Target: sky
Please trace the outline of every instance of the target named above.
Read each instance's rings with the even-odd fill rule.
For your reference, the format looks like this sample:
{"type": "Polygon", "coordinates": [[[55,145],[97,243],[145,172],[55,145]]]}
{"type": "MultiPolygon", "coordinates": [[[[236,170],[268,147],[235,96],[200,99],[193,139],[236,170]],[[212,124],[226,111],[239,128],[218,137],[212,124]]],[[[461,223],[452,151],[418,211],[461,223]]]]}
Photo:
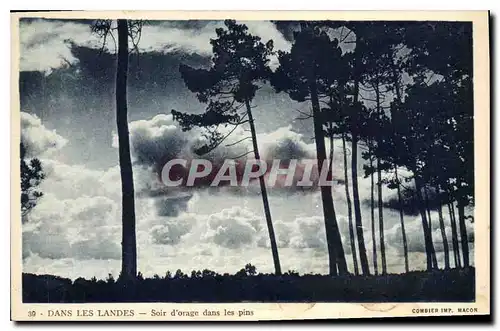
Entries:
{"type": "MultiPolygon", "coordinates": [[[[41,159],[47,178],[39,186],[44,195],[23,224],[23,270],[30,273],[51,274],[72,278],[117,276],[121,267],[121,197],[114,101],[115,46],[111,37],[106,44],[91,32],[89,21],[27,19],[20,22],[20,68],[21,138],[27,148],[27,155],[41,159]]],[[[138,53],[131,54],[129,78],[129,126],[136,195],[138,270],[146,276],[171,272],[209,269],[219,272],[236,272],[249,262],[262,272],[273,272],[272,258],[259,188],[255,183],[246,188],[174,188],[155,194],[158,184],[153,168],[159,161],[171,158],[194,158],[193,150],[203,137],[200,129],[184,133],[170,115],[171,109],[198,114],[205,109],[183,83],[178,68],[181,63],[201,68],[209,64],[211,52],[209,39],[215,37],[215,28],[223,26],[221,21],[160,21],[143,27],[138,53]]],[[[328,273],[328,263],[320,191],[270,188],[269,198],[283,270],[295,270],[301,273],[328,273]]],[[[259,147],[264,159],[306,159],[315,157],[311,120],[301,120],[299,110],[307,112],[310,105],[293,101],[285,94],[276,94],[270,86],[264,86],[253,101],[259,147]]],[[[388,272],[403,272],[404,266],[398,211],[384,206],[388,272]]],[[[265,41],[272,39],[276,50],[290,50],[295,22],[278,24],[261,21],[246,22],[250,33],[258,35],[265,41]]],[[[405,215],[411,269],[425,269],[425,259],[421,219],[408,211],[405,215]]],[[[353,270],[349,241],[345,186],[340,182],[332,187],[335,206],[349,269],[353,270]]],[[[369,202],[371,181],[360,173],[359,182],[365,240],[371,267],[372,262],[369,202]]],[[[214,162],[248,151],[249,140],[235,146],[222,146],[204,157],[214,162]]],[[[437,213],[433,211],[433,238],[441,267],[444,259],[437,213]]],[[[335,140],[334,177],[343,179],[342,143],[335,140]]],[[[227,145],[248,136],[247,127],[240,127],[227,139],[227,145]]],[[[395,201],[396,191],[383,188],[384,200],[395,201]]],[[[451,239],[451,226],[444,212],[447,236],[451,239]]],[[[473,260],[473,228],[469,226],[471,254],[473,260]]],[[[340,31],[328,31],[334,37],[340,31]]]]}

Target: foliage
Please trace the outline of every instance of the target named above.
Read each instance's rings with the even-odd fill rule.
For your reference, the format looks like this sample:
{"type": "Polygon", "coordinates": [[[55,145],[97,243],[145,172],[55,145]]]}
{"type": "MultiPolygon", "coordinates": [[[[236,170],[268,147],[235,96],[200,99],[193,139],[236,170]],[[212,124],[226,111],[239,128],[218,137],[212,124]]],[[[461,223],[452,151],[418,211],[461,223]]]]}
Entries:
{"type": "Polygon", "coordinates": [[[191,91],[197,93],[199,101],[205,103],[211,98],[218,97],[222,94],[231,96],[237,102],[253,99],[258,88],[257,82],[268,79],[270,71],[268,64],[269,60],[268,56],[272,53],[273,44],[271,40],[263,44],[260,37],[249,34],[247,26],[243,24],[237,24],[233,19],[224,21],[226,28],[216,28],[217,38],[210,40],[213,52],[212,65],[209,70],[192,68],[184,65],[180,67],[180,72],[187,86],[191,91]]]}
{"type": "Polygon", "coordinates": [[[21,141],[20,148],[20,153],[21,191],[21,211],[24,216],[27,213],[36,206],[37,202],[44,195],[37,188],[45,176],[40,160],[36,158],[32,158],[31,160],[27,160],[26,155],[26,149],[23,143],[21,141]]]}
{"type": "Polygon", "coordinates": [[[195,93],[200,102],[206,104],[205,112],[201,114],[193,114],[172,110],[173,118],[178,121],[184,131],[190,130],[195,127],[201,127],[206,129],[207,143],[198,148],[196,152],[201,155],[207,153],[215,148],[230,135],[224,135],[218,130],[219,126],[237,126],[247,122],[247,110],[239,111],[245,104],[251,102],[260,86],[269,79],[270,72],[269,65],[269,57],[273,52],[273,44],[271,40],[264,44],[260,37],[249,34],[247,26],[243,24],[238,24],[233,20],[224,20],[225,28],[216,28],[217,38],[209,40],[212,46],[213,55],[210,68],[194,68],[187,65],[181,65],[179,69],[182,77],[189,90],[195,93]]]}
{"type": "Polygon", "coordinates": [[[308,82],[312,75],[316,80],[319,98],[332,95],[339,92],[338,89],[343,88],[350,74],[347,64],[351,59],[350,55],[343,56],[337,39],[331,39],[321,28],[312,26],[309,33],[301,32],[294,33],[294,44],[289,52],[278,51],[279,61],[280,65],[273,74],[271,83],[277,92],[286,92],[293,100],[301,102],[309,99],[310,95],[309,84],[308,82]]]}

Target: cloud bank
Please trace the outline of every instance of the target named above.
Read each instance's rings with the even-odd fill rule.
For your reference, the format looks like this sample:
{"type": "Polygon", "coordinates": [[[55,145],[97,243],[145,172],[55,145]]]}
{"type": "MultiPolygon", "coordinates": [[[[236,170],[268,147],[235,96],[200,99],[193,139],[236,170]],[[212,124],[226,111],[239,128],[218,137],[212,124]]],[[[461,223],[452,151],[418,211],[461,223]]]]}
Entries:
{"type": "MultiPolygon", "coordinates": [[[[164,164],[171,160],[178,159],[187,160],[187,169],[181,171],[174,167],[171,170],[170,177],[180,176],[186,184],[189,166],[193,159],[201,159],[208,160],[213,165],[212,172],[204,178],[195,182],[195,186],[208,186],[226,160],[231,159],[236,160],[236,174],[239,181],[244,172],[246,161],[254,159],[251,137],[245,127],[239,126],[233,130],[232,126],[224,127],[219,130],[223,136],[230,134],[218,147],[204,155],[197,155],[196,150],[207,142],[204,129],[196,128],[184,133],[171,114],[159,114],[148,120],[133,121],[129,125],[131,149],[134,164],[148,168],[160,178],[164,164]]],[[[298,159],[298,164],[293,177],[293,186],[308,173],[304,174],[305,163],[315,159],[316,155],[314,143],[305,141],[306,137],[302,134],[293,131],[291,126],[285,126],[271,132],[257,134],[257,138],[261,159],[267,163],[266,179],[278,170],[271,171],[273,160],[280,160],[281,167],[287,167],[291,160],[298,159]]],[[[309,177],[313,182],[317,182],[319,175],[316,162],[313,162],[311,173],[309,177]]],[[[334,155],[334,163],[337,164],[342,161],[339,142],[335,141],[337,151],[334,155]]],[[[277,174],[277,180],[272,187],[279,188],[284,185],[286,176],[277,174]]],[[[334,166],[334,180],[343,178],[342,168],[334,166]]],[[[112,145],[118,148],[118,138],[114,132],[112,145]]],[[[158,182],[156,187],[161,189],[162,183],[158,182]]],[[[326,144],[329,150],[329,141],[325,140],[326,144]]]]}
{"type": "MultiPolygon", "coordinates": [[[[267,229],[260,196],[252,194],[235,194],[231,191],[222,189],[215,191],[201,189],[190,193],[178,192],[157,196],[137,194],[136,199],[137,237],[139,270],[148,276],[178,269],[186,270],[207,268],[221,272],[235,272],[247,263],[252,263],[262,272],[272,272],[272,262],[267,229]]],[[[70,277],[106,277],[109,271],[117,276],[120,268],[121,214],[120,176],[118,166],[103,170],[91,170],[82,165],[70,165],[47,158],[40,159],[48,177],[39,186],[44,195],[29,215],[29,220],[23,224],[23,267],[26,272],[49,273],[70,277]]],[[[303,273],[324,273],[328,271],[325,231],[319,192],[269,196],[283,270],[293,269],[303,273]]],[[[139,157],[135,154],[134,179],[138,192],[151,190],[149,165],[162,155],[155,144],[167,149],[173,141],[181,145],[178,153],[189,153],[194,137],[180,137],[168,115],[161,115],[155,119],[131,123],[131,139],[139,146],[149,146],[149,152],[139,157]]],[[[259,135],[264,154],[280,157],[309,155],[312,151],[303,137],[286,128],[259,135]]],[[[384,213],[388,268],[390,272],[404,272],[398,211],[384,208],[384,213]]],[[[410,255],[410,266],[413,270],[426,268],[420,217],[405,215],[410,255]]],[[[334,201],[348,266],[352,270],[352,256],[349,239],[347,210],[343,185],[333,186],[334,201]]],[[[443,264],[443,248],[437,213],[432,211],[433,239],[441,267],[443,264]]],[[[362,205],[364,232],[369,260],[371,265],[370,211],[366,205],[362,205]]],[[[64,139],[44,127],[39,120],[28,117],[23,136],[34,128],[58,139],[64,139]]],[[[361,196],[365,198],[369,192],[369,178],[360,178],[361,196]]],[[[451,250],[451,225],[447,213],[443,214],[449,246],[451,250]]],[[[54,146],[43,142],[36,150],[43,155],[54,146]]],[[[469,240],[473,259],[473,226],[468,224],[469,240]]],[[[378,226],[375,236],[378,242],[378,226]]]]}
{"type": "MultiPolygon", "coordinates": [[[[28,20],[21,20],[20,29],[21,56],[20,61],[20,71],[40,71],[49,73],[54,69],[68,63],[74,63],[78,60],[71,54],[70,43],[82,46],[100,49],[103,45],[103,41],[96,35],[91,33],[90,28],[92,21],[84,22],[41,19],[28,20]]],[[[138,47],[140,52],[147,52],[156,51],[164,53],[177,53],[198,54],[204,56],[210,56],[212,51],[209,39],[216,37],[215,29],[224,26],[222,21],[163,21],[158,23],[144,25],[138,47]]],[[[271,38],[274,42],[275,49],[288,50],[291,45],[276,28],[273,23],[264,21],[249,21],[244,23],[248,26],[250,33],[260,36],[265,42],[271,38]]],[[[108,37],[105,47],[107,51],[114,53],[117,47],[112,37],[108,37]]],[[[130,43],[128,47],[132,48],[134,44],[130,43]]],[[[114,40],[118,40],[115,32],[114,40]]]]}

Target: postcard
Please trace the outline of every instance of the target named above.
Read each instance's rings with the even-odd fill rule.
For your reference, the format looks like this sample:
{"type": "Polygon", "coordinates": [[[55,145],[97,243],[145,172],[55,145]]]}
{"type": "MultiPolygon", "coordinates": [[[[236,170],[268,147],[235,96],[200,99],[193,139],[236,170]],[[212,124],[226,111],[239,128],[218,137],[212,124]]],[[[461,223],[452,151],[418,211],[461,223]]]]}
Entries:
{"type": "Polygon", "coordinates": [[[11,92],[11,319],[17,321],[219,321],[292,320],[484,315],[490,315],[490,152],[489,13],[485,11],[261,11],[148,11],[11,12],[12,87],[11,92]]]}

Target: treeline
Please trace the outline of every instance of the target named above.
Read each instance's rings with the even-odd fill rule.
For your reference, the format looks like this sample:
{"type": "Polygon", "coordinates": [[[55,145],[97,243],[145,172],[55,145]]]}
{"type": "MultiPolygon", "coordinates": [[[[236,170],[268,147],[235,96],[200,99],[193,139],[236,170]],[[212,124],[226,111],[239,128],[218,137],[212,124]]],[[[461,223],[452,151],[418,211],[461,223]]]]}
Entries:
{"type": "Polygon", "coordinates": [[[474,268],[427,272],[415,271],[401,275],[389,274],[383,277],[369,276],[371,277],[348,275],[335,277],[311,274],[301,275],[292,271],[279,275],[257,273],[255,267],[249,264],[234,275],[217,273],[209,270],[196,271],[186,274],[179,269],[173,274],[169,272],[162,276],[156,275],[151,278],[144,278],[140,272],[133,286],[119,282],[110,275],[104,280],[78,278],[74,280],[48,275],[23,274],[22,294],[24,303],[79,303],[102,302],[425,302],[434,301],[457,302],[472,302],[475,297],[474,268]]]}
{"type": "MultiPolygon", "coordinates": [[[[211,40],[213,54],[211,68],[202,69],[181,65],[180,71],[187,86],[206,107],[205,112],[198,115],[171,110],[185,131],[199,126],[207,129],[207,143],[196,152],[202,155],[218,147],[227,137],[216,128],[223,126],[250,125],[254,159],[260,160],[254,118],[256,106],[252,103],[257,92],[264,84],[270,84],[277,93],[285,93],[295,101],[309,103],[311,111],[307,115],[312,120],[319,172],[325,160],[330,160],[328,175],[331,179],[334,139],[341,139],[343,148],[345,189],[349,223],[349,240],[355,274],[387,274],[386,245],[384,234],[384,186],[396,190],[406,273],[410,271],[403,205],[404,196],[410,196],[420,215],[425,246],[427,270],[450,267],[450,251],[444,221],[444,213],[448,214],[452,230],[451,247],[456,268],[470,265],[466,223],[471,216],[465,214],[466,207],[473,207],[474,175],[473,136],[472,41],[472,24],[452,22],[341,22],[334,21],[296,22],[298,26],[293,35],[293,43],[289,51],[274,51],[272,40],[265,42],[250,33],[245,25],[226,19],[225,27],[216,29],[217,38],[211,40]],[[370,216],[368,220],[361,213],[358,179],[360,164],[371,183],[370,216]],[[444,266],[438,265],[432,234],[432,221],[438,221],[444,249],[444,266]],[[368,257],[363,230],[370,223],[373,256],[368,257]],[[278,68],[271,68],[270,61],[273,56],[279,62],[278,68]],[[438,220],[431,219],[433,209],[438,212],[438,220]],[[325,140],[330,140],[328,151],[325,140]]],[[[321,193],[331,275],[345,275],[349,272],[339,229],[331,187],[321,186],[321,193]]],[[[260,176],[260,185],[276,275],[282,273],[264,177],[260,176]]]]}

